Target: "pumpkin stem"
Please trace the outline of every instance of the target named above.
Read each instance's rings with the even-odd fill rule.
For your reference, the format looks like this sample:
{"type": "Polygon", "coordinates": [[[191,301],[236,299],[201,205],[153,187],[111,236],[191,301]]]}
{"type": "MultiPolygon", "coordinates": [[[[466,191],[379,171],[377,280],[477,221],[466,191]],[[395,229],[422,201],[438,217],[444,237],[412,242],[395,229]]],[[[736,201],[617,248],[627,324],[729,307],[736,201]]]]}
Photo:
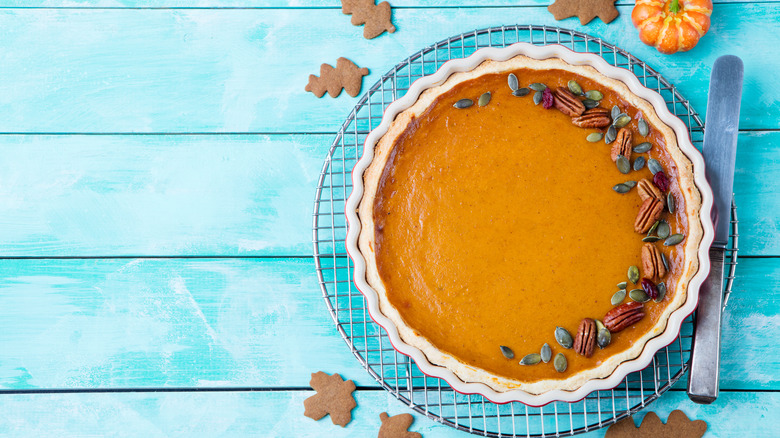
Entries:
{"type": "Polygon", "coordinates": [[[672,1],[669,8],[670,10],[670,12],[675,13],[679,12],[680,9],[679,0],[672,0],[672,1]]]}

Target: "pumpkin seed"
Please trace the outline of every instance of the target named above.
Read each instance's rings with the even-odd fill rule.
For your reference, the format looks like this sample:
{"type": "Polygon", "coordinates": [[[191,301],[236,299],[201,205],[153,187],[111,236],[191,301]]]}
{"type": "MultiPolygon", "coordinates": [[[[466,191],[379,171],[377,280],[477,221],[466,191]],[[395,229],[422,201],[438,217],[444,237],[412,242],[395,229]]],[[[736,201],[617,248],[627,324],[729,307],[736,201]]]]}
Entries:
{"type": "Polygon", "coordinates": [[[614,121],[621,113],[620,108],[616,105],[612,107],[611,114],[611,119],[614,121]]]}
{"type": "Polygon", "coordinates": [[[631,299],[636,302],[644,303],[649,301],[651,299],[650,298],[644,290],[640,289],[632,289],[628,294],[631,299]]]}
{"type": "Polygon", "coordinates": [[[520,88],[518,89],[513,91],[512,94],[517,97],[521,97],[525,96],[530,93],[531,90],[528,88],[520,88]]]}
{"type": "Polygon", "coordinates": [[[597,344],[601,349],[605,348],[610,344],[611,340],[611,334],[608,329],[604,328],[600,328],[597,333],[597,344]]]}
{"type": "Polygon", "coordinates": [[[653,236],[647,236],[643,238],[642,241],[643,242],[653,243],[658,241],[661,240],[659,237],[653,236]]]}
{"type": "Polygon", "coordinates": [[[618,283],[617,286],[619,289],[626,289],[627,285],[627,283],[628,282],[625,281],[618,283]]]}
{"type": "Polygon", "coordinates": [[[456,108],[461,109],[467,108],[473,105],[473,101],[470,99],[466,98],[458,100],[453,106],[456,108]]]}
{"type": "Polygon", "coordinates": [[[632,188],[636,186],[636,181],[630,180],[625,182],[624,183],[624,184],[632,188]]]}
{"type": "Polygon", "coordinates": [[[584,99],[582,102],[586,109],[590,109],[595,108],[599,105],[599,102],[595,100],[589,99],[584,99]]]}
{"type": "Polygon", "coordinates": [[[557,372],[562,373],[566,371],[567,365],[567,361],[563,353],[558,353],[555,357],[555,358],[553,362],[554,367],[557,372]]]}
{"type": "Polygon", "coordinates": [[[654,175],[659,172],[664,170],[661,164],[656,160],[652,158],[650,158],[647,163],[648,168],[651,172],[654,175]]]}
{"type": "Polygon", "coordinates": [[[613,125],[617,128],[622,128],[629,124],[632,118],[624,113],[620,115],[619,115],[617,119],[614,120],[613,125]]]}
{"type": "Polygon", "coordinates": [[[593,132],[586,137],[587,142],[596,142],[600,141],[603,137],[603,134],[599,132],[593,132]]]}
{"type": "Polygon", "coordinates": [[[538,353],[532,353],[523,357],[519,363],[522,365],[535,365],[541,362],[541,355],[538,353]]]}
{"type": "Polygon", "coordinates": [[[617,132],[616,128],[614,126],[610,126],[607,131],[605,135],[605,143],[608,144],[612,143],[616,138],[617,132]]]}
{"type": "Polygon", "coordinates": [[[585,96],[589,99],[596,101],[598,101],[602,100],[604,96],[603,95],[600,91],[596,90],[590,90],[585,93],[585,96]]]}
{"type": "Polygon", "coordinates": [[[501,353],[508,359],[513,359],[514,357],[514,352],[508,347],[504,346],[500,346],[501,353]]]}
{"type": "Polygon", "coordinates": [[[490,102],[491,98],[491,92],[486,92],[479,97],[478,104],[481,108],[485,106],[490,102]]]}
{"type": "Polygon", "coordinates": [[[641,154],[641,153],[645,153],[649,151],[652,147],[652,144],[649,142],[643,142],[633,147],[633,152],[641,154]]]}
{"type": "Polygon", "coordinates": [[[605,326],[601,320],[595,319],[594,321],[596,325],[597,330],[601,330],[605,328],[605,326]]]}
{"type": "Polygon", "coordinates": [[[664,282],[662,282],[657,284],[658,295],[657,296],[654,300],[654,302],[658,303],[662,301],[665,295],[666,291],[666,286],[664,282]]]}
{"type": "Polygon", "coordinates": [[[611,298],[611,303],[614,307],[615,306],[623,302],[626,296],[626,291],[625,289],[621,289],[616,292],[615,292],[611,298]]]}
{"type": "Polygon", "coordinates": [[[667,257],[662,251],[661,254],[662,262],[667,272],[670,271],[668,258],[667,257]]]}
{"type": "Polygon", "coordinates": [[[653,234],[660,224],[660,221],[656,221],[651,227],[648,231],[647,236],[651,236],[653,234]]]}
{"type": "Polygon", "coordinates": [[[544,91],[547,87],[545,84],[541,83],[532,83],[530,86],[529,84],[529,88],[535,91],[539,91],[540,92],[544,91]]]}
{"type": "Polygon", "coordinates": [[[638,121],[638,131],[641,136],[646,137],[649,133],[649,126],[647,122],[642,118],[641,117],[638,121]]]}
{"type": "Polygon", "coordinates": [[[629,161],[626,157],[622,155],[618,155],[616,161],[616,165],[619,171],[623,174],[628,174],[631,169],[631,166],[629,161]]]}
{"type": "Polygon", "coordinates": [[[676,245],[680,243],[684,240],[684,235],[680,234],[674,234],[670,236],[664,241],[664,246],[672,246],[676,245]]]}
{"type": "Polygon", "coordinates": [[[639,270],[637,266],[633,265],[629,267],[627,275],[629,280],[630,281],[634,284],[637,284],[639,280],[639,270]]]}
{"type": "Polygon", "coordinates": [[[632,188],[625,184],[621,183],[618,184],[612,187],[613,190],[618,193],[623,194],[628,193],[630,190],[632,188]]]}
{"type": "Polygon", "coordinates": [[[656,234],[660,239],[664,239],[668,237],[671,233],[671,229],[668,223],[664,221],[660,221],[659,225],[656,230],[656,234]]]}
{"type": "Polygon", "coordinates": [[[508,76],[508,85],[513,92],[517,90],[518,90],[519,84],[518,80],[515,74],[511,72],[508,76]]]}
{"type": "Polygon", "coordinates": [[[548,343],[546,343],[542,346],[540,354],[541,358],[544,363],[548,363],[551,360],[552,356],[552,350],[548,343]]]}
{"type": "Polygon", "coordinates": [[[581,87],[576,81],[572,80],[568,81],[568,88],[573,94],[578,95],[582,95],[583,91],[581,87]]]}
{"type": "Polygon", "coordinates": [[[669,213],[674,213],[675,209],[675,199],[672,193],[671,192],[667,194],[667,206],[669,213]]]}
{"type": "Polygon", "coordinates": [[[563,348],[568,349],[572,348],[573,344],[573,339],[571,334],[564,328],[560,327],[556,327],[555,332],[555,339],[563,348]]]}
{"type": "Polygon", "coordinates": [[[633,169],[634,171],[638,171],[644,168],[646,161],[644,157],[640,156],[635,159],[635,160],[633,164],[633,169]]]}
{"type": "Polygon", "coordinates": [[[543,96],[543,92],[541,91],[537,91],[534,93],[533,100],[535,105],[537,105],[540,103],[541,103],[543,96]]]}

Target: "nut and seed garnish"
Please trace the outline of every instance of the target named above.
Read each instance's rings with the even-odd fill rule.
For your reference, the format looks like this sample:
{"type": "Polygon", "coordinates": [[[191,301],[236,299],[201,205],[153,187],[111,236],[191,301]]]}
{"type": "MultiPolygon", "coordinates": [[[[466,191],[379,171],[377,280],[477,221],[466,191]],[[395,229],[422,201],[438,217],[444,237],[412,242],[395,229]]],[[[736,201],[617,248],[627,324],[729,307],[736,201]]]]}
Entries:
{"type": "Polygon", "coordinates": [[[464,109],[472,106],[474,102],[471,99],[465,98],[457,101],[453,106],[458,109],[464,109]]]}
{"type": "Polygon", "coordinates": [[[600,102],[590,99],[586,99],[582,101],[582,102],[586,109],[592,109],[598,107],[599,103],[600,102]]]}
{"type": "Polygon", "coordinates": [[[487,92],[483,94],[482,94],[478,100],[478,104],[481,108],[485,106],[490,102],[491,98],[491,92],[487,92]]]}
{"type": "Polygon", "coordinates": [[[529,88],[535,91],[539,91],[539,92],[543,91],[548,87],[544,84],[540,83],[533,83],[529,85],[529,88]]]}
{"type": "Polygon", "coordinates": [[[605,135],[605,143],[608,144],[612,143],[616,139],[617,135],[617,128],[613,125],[608,128],[608,129],[605,135]]]}
{"type": "Polygon", "coordinates": [[[632,152],[632,147],[633,135],[630,129],[622,128],[617,131],[616,138],[611,150],[611,158],[615,161],[620,154],[629,159],[632,152]]]}
{"type": "Polygon", "coordinates": [[[508,85],[510,89],[514,92],[514,91],[518,90],[519,84],[518,80],[515,74],[511,72],[508,76],[508,85]]]}
{"type": "Polygon", "coordinates": [[[533,96],[533,101],[535,105],[537,105],[542,102],[543,94],[543,92],[541,91],[536,91],[533,96]]]}
{"type": "Polygon", "coordinates": [[[644,201],[649,198],[655,198],[663,201],[663,194],[653,183],[646,179],[641,179],[638,184],[638,193],[641,199],[644,201]]]}
{"type": "Polygon", "coordinates": [[[634,152],[639,154],[648,152],[652,147],[652,144],[649,142],[643,142],[639,144],[635,146],[634,146],[633,150],[634,152]]]}
{"type": "Polygon", "coordinates": [[[635,160],[633,164],[633,169],[634,171],[638,171],[644,168],[646,161],[644,157],[640,156],[635,159],[635,160]]]}
{"type": "Polygon", "coordinates": [[[616,104],[611,110],[611,117],[613,121],[622,113],[620,109],[616,104]]]}
{"type": "Polygon", "coordinates": [[[643,303],[650,301],[650,297],[641,289],[632,289],[628,294],[630,299],[636,302],[643,303]]]}
{"type": "Polygon", "coordinates": [[[606,328],[612,333],[618,332],[634,324],[640,320],[645,316],[642,303],[632,301],[613,308],[604,317],[603,322],[606,328]]]}
{"type": "Polygon", "coordinates": [[[649,126],[647,122],[644,119],[640,117],[638,121],[638,131],[641,136],[646,137],[649,133],[649,126]]]}
{"type": "Polygon", "coordinates": [[[669,224],[665,221],[661,220],[656,230],[656,234],[660,239],[664,239],[668,237],[671,233],[671,228],[669,224]]]}
{"type": "Polygon", "coordinates": [[[604,96],[603,95],[600,91],[596,90],[590,90],[585,93],[586,98],[587,98],[591,100],[598,101],[602,100],[604,96]]]}
{"type": "Polygon", "coordinates": [[[514,352],[508,347],[501,345],[503,346],[500,346],[501,353],[508,359],[513,359],[514,357],[514,352]]]}
{"type": "Polygon", "coordinates": [[[616,292],[613,295],[610,302],[614,306],[615,306],[621,303],[625,300],[626,294],[627,293],[625,289],[621,289],[616,292]]]}
{"type": "Polygon", "coordinates": [[[654,282],[647,278],[642,278],[641,285],[644,292],[650,299],[655,299],[658,295],[658,291],[656,286],[654,282]]]}
{"type": "Polygon", "coordinates": [[[631,188],[635,187],[637,185],[636,181],[630,180],[623,183],[631,188]]]}
{"type": "Polygon", "coordinates": [[[660,172],[655,173],[653,178],[653,182],[661,191],[666,192],[669,188],[670,182],[666,175],[663,171],[658,171],[660,172]]]}
{"type": "MultiPolygon", "coordinates": [[[[589,108],[581,116],[572,118],[572,123],[577,126],[583,128],[603,128],[609,126],[611,122],[608,110],[601,108],[589,108]]],[[[582,103],[587,107],[588,107],[587,100],[582,103]]]]}
{"type": "Polygon", "coordinates": [[[552,92],[549,88],[546,88],[543,92],[543,96],[542,101],[544,110],[545,109],[549,109],[553,107],[555,100],[555,99],[552,92]]]}
{"type": "Polygon", "coordinates": [[[631,119],[632,118],[624,113],[619,115],[617,119],[614,120],[613,125],[617,128],[622,128],[626,126],[630,123],[631,119]]]}
{"type": "Polygon", "coordinates": [[[666,293],[666,286],[664,282],[662,282],[657,284],[658,295],[657,296],[653,301],[657,303],[661,302],[663,299],[666,293]]]}
{"type": "Polygon", "coordinates": [[[634,224],[634,228],[637,233],[646,233],[657,220],[659,220],[664,208],[663,202],[660,199],[649,197],[643,201],[634,224]]]}
{"type": "Polygon", "coordinates": [[[626,289],[627,285],[627,282],[625,281],[621,282],[616,285],[619,289],[626,289]]]}
{"type": "Polygon", "coordinates": [[[664,241],[664,246],[674,246],[680,243],[684,240],[684,235],[682,234],[674,234],[670,236],[664,241]]]}
{"type": "Polygon", "coordinates": [[[555,339],[563,348],[568,349],[572,348],[573,344],[573,339],[571,334],[564,328],[560,327],[556,327],[555,332],[555,339]]]}
{"type": "Polygon", "coordinates": [[[660,224],[661,221],[659,220],[654,223],[648,231],[647,234],[648,238],[651,234],[653,234],[660,224]]]}
{"type": "Polygon", "coordinates": [[[628,268],[627,276],[629,280],[630,281],[634,284],[637,284],[639,280],[639,270],[637,266],[633,265],[628,268]]]}
{"type": "Polygon", "coordinates": [[[650,158],[647,163],[648,167],[648,168],[654,175],[659,172],[664,170],[661,164],[656,160],[652,158],[650,158]]]}
{"type": "Polygon", "coordinates": [[[670,270],[669,262],[667,256],[666,257],[665,253],[661,252],[662,260],[664,266],[667,272],[671,271],[670,270]]]}
{"type": "Polygon", "coordinates": [[[567,367],[567,361],[563,353],[558,353],[555,357],[553,364],[554,367],[557,372],[562,373],[566,371],[567,367]]]}
{"type": "Polygon", "coordinates": [[[661,251],[656,246],[649,243],[646,243],[642,248],[641,254],[643,269],[643,271],[648,278],[660,278],[666,275],[667,271],[663,264],[661,251]]]}
{"type": "Polygon", "coordinates": [[[616,156],[616,165],[619,171],[623,174],[627,174],[631,171],[631,166],[629,161],[626,157],[621,154],[616,156]]]}
{"type": "Polygon", "coordinates": [[[603,134],[600,132],[594,132],[589,134],[585,139],[589,142],[596,142],[600,141],[603,137],[603,134]]]}
{"type": "Polygon", "coordinates": [[[535,365],[541,362],[541,355],[538,353],[532,353],[525,356],[520,360],[519,364],[522,365],[535,365]]]}
{"type": "Polygon", "coordinates": [[[597,340],[597,344],[600,349],[606,348],[610,343],[611,341],[611,333],[606,327],[598,328],[597,340]]]}
{"type": "Polygon", "coordinates": [[[540,354],[541,358],[544,363],[548,363],[551,360],[552,356],[552,350],[548,343],[546,343],[542,346],[540,354]]]}
{"type": "Polygon", "coordinates": [[[613,190],[618,193],[623,194],[628,193],[631,189],[631,187],[624,183],[619,183],[612,187],[613,190]]]}
{"type": "Polygon", "coordinates": [[[586,358],[591,357],[595,349],[596,344],[597,330],[596,325],[594,320],[590,318],[584,318],[579,325],[573,348],[575,352],[586,357],[586,358]]]}
{"type": "Polygon", "coordinates": [[[583,91],[581,87],[576,81],[572,80],[569,80],[567,84],[568,88],[571,92],[572,93],[576,95],[582,95],[583,91]]]}
{"type": "Polygon", "coordinates": [[[661,240],[659,237],[655,236],[647,236],[643,238],[642,237],[642,242],[646,242],[653,243],[658,241],[661,240]]]}
{"type": "Polygon", "coordinates": [[[523,87],[525,88],[520,88],[516,90],[512,91],[512,95],[517,97],[521,97],[525,96],[529,94],[531,90],[528,88],[527,88],[523,87]]]}
{"type": "Polygon", "coordinates": [[[605,328],[604,323],[597,319],[594,320],[596,325],[597,330],[600,330],[605,328]]]}
{"type": "Polygon", "coordinates": [[[667,208],[669,212],[669,213],[673,214],[675,211],[675,199],[673,193],[669,192],[667,195],[667,208]]]}
{"type": "Polygon", "coordinates": [[[570,117],[579,117],[586,109],[583,103],[571,92],[567,88],[559,87],[553,93],[553,105],[560,111],[570,117]]]}

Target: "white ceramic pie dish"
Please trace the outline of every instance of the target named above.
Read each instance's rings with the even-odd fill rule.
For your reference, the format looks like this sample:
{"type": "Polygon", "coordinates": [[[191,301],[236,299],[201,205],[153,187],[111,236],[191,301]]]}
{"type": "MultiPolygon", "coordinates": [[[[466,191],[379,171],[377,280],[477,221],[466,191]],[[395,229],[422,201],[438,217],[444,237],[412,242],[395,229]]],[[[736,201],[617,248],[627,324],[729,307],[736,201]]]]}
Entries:
{"type": "Polygon", "coordinates": [[[577,53],[559,45],[537,46],[525,43],[518,43],[505,48],[484,48],[466,58],[448,61],[434,74],[415,81],[405,96],[390,104],[384,114],[381,124],[369,134],[365,142],[364,153],[352,172],[353,191],[346,203],[346,214],[348,229],[346,241],[347,251],[354,263],[354,282],[364,296],[372,319],[384,328],[395,349],[413,359],[424,374],[444,379],[458,392],[479,394],[496,403],[517,401],[537,407],[553,401],[575,402],[583,398],[592,391],[610,389],[620,384],[627,374],[646,368],[658,350],[673,342],[679,333],[681,323],[694,309],[697,303],[699,289],[709,270],[708,252],[714,233],[709,213],[712,207],[713,196],[705,177],[703,158],[690,141],[686,125],[667,110],[665,100],[657,93],[644,87],[630,71],[609,65],[603,58],[590,54],[577,53]],[[693,164],[693,180],[701,195],[700,219],[704,233],[698,250],[699,270],[689,281],[686,302],[669,316],[665,331],[647,342],[640,355],[634,359],[623,362],[606,378],[590,380],[574,391],[552,390],[537,395],[520,390],[497,391],[482,383],[465,382],[447,368],[431,363],[421,350],[403,341],[396,325],[380,311],[378,293],[366,282],[366,262],[358,247],[360,222],[356,212],[364,192],[363,175],[373,158],[375,146],[397,115],[414,104],[422,92],[445,82],[453,73],[471,71],[486,60],[505,61],[518,55],[522,55],[539,60],[557,57],[570,64],[591,66],[607,77],[624,82],[631,92],[651,103],[660,119],[674,131],[679,147],[693,164]]]}

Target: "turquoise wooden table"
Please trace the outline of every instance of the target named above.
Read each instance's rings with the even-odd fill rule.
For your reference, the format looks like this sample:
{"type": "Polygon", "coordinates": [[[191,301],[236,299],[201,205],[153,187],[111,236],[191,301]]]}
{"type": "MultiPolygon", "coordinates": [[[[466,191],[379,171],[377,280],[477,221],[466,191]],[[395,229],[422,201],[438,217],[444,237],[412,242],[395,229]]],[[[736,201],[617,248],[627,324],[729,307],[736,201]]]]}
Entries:
{"type": "MultiPolygon", "coordinates": [[[[514,23],[558,25],[591,33],[632,52],[674,83],[700,113],[705,113],[709,75],[713,61],[722,54],[738,54],[745,62],[745,79],[734,190],[740,217],[740,265],[724,323],[720,398],[708,407],[691,403],[681,383],[650,406],[663,420],[675,408],[709,424],[708,436],[778,436],[780,401],[780,90],[780,1],[716,1],[710,33],[691,52],[665,56],[640,43],[630,21],[631,2],[618,1],[619,18],[607,26],[597,19],[583,27],[575,18],[556,22],[546,9],[549,0],[391,0],[396,31],[367,41],[333,0],[0,0],[0,200],[0,436],[193,436],[376,437],[380,412],[401,413],[410,410],[380,388],[348,351],[325,307],[315,273],[311,244],[312,203],[320,169],[333,137],[358,98],[317,98],[303,91],[309,75],[342,55],[370,70],[363,91],[402,59],[424,46],[464,31],[514,23]],[[303,417],[303,400],[311,395],[310,372],[338,372],[357,383],[355,418],[345,429],[303,417]]],[[[413,429],[428,438],[470,436],[416,414],[413,429]]]]}

